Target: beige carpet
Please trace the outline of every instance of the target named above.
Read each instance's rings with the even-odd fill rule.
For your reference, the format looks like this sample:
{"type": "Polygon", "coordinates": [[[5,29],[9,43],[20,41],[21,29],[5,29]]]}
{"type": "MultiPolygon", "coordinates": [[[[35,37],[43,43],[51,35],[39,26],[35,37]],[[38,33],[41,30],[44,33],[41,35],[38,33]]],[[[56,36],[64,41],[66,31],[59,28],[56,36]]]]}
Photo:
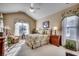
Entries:
{"type": "Polygon", "coordinates": [[[63,47],[58,47],[50,44],[42,46],[38,48],[34,49],[32,49],[25,44],[23,44],[21,49],[17,54],[17,56],[65,56],[65,49],[64,51],[63,47]]]}

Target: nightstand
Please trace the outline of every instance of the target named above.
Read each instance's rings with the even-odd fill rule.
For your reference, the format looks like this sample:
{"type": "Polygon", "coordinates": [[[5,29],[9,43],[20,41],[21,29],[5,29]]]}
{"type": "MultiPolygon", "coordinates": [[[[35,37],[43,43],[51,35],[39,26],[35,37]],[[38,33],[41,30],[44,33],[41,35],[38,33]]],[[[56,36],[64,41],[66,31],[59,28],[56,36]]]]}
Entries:
{"type": "Polygon", "coordinates": [[[56,35],[51,35],[50,38],[50,43],[57,46],[60,46],[61,42],[60,36],[56,35]]]}

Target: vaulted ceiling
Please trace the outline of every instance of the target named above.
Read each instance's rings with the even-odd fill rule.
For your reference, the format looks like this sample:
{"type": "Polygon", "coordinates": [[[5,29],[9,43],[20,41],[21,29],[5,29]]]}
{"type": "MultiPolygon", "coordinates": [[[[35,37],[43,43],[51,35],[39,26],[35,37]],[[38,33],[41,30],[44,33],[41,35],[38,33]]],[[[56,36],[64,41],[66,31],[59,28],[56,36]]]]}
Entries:
{"type": "Polygon", "coordinates": [[[41,18],[55,13],[59,11],[69,7],[73,5],[74,5],[76,4],[72,4],[60,3],[35,3],[34,6],[35,8],[39,8],[41,9],[36,9],[35,12],[31,12],[29,11],[30,5],[30,3],[0,3],[0,12],[7,13],[17,12],[20,11],[24,12],[33,18],[37,20],[41,18]]]}

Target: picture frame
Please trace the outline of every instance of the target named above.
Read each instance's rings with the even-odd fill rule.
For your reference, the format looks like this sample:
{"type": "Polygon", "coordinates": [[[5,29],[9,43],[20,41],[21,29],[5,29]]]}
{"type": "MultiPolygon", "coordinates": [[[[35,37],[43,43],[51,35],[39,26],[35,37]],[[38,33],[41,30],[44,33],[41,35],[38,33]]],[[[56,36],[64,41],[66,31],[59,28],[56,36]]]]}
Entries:
{"type": "Polygon", "coordinates": [[[43,21],[43,28],[49,28],[49,21],[45,21],[44,23],[43,21]]]}

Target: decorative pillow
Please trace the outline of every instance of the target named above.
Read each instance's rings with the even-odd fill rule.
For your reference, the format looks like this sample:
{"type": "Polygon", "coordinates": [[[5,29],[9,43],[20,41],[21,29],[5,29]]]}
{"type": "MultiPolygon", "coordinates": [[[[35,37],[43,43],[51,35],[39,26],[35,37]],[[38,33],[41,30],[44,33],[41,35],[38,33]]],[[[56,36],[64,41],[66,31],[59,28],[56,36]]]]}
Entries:
{"type": "Polygon", "coordinates": [[[50,30],[48,29],[46,29],[44,30],[46,35],[50,35],[50,30]]]}
{"type": "Polygon", "coordinates": [[[39,34],[43,34],[50,35],[50,31],[51,33],[50,29],[39,29],[38,32],[39,34]]]}
{"type": "Polygon", "coordinates": [[[39,34],[43,34],[43,29],[39,29],[38,32],[39,34]]]}

